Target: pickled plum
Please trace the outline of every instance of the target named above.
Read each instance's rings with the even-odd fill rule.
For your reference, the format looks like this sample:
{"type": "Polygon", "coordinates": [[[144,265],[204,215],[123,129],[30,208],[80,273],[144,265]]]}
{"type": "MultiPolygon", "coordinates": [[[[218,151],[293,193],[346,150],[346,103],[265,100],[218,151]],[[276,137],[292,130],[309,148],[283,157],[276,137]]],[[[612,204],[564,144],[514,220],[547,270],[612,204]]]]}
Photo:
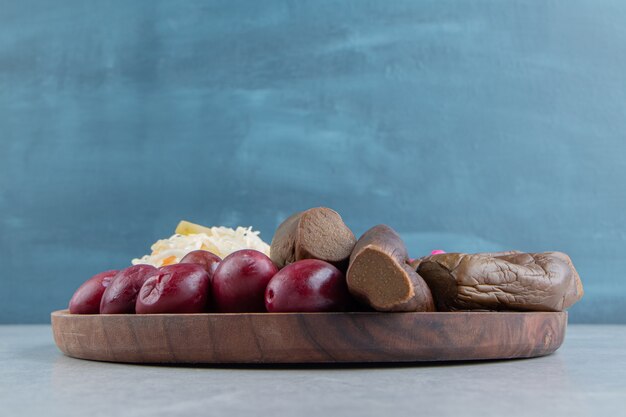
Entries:
{"type": "Polygon", "coordinates": [[[209,280],[212,280],[213,275],[218,265],[222,260],[220,257],[211,252],[203,250],[196,250],[188,253],[183,257],[179,263],[183,264],[186,263],[198,264],[204,267],[209,276],[209,280]]]}
{"type": "Polygon", "coordinates": [[[206,311],[209,297],[209,275],[202,265],[194,263],[181,263],[162,267],[145,281],[139,292],[136,303],[136,314],[173,313],[200,313],[206,311]]]}
{"type": "Polygon", "coordinates": [[[282,269],[272,278],[267,286],[265,294],[265,305],[268,312],[315,312],[346,311],[352,307],[353,303],[348,290],[344,274],[334,266],[324,261],[313,259],[299,260],[288,265],[282,269]]]}
{"type": "Polygon", "coordinates": [[[99,314],[100,305],[103,294],[116,274],[120,271],[116,270],[109,270],[97,274],[86,281],[76,290],[69,303],[69,312],[72,314],[99,314]]]}
{"type": "Polygon", "coordinates": [[[260,312],[265,311],[264,295],[266,286],[272,277],[277,273],[278,269],[268,256],[256,250],[244,249],[235,252],[223,259],[218,266],[213,276],[212,285],[213,300],[217,311],[222,312],[260,312]]]}
{"type": "Polygon", "coordinates": [[[141,287],[149,277],[157,272],[156,268],[150,265],[142,264],[129,267],[118,272],[104,292],[100,305],[100,314],[130,314],[135,313],[135,307],[137,296],[141,287]]]}

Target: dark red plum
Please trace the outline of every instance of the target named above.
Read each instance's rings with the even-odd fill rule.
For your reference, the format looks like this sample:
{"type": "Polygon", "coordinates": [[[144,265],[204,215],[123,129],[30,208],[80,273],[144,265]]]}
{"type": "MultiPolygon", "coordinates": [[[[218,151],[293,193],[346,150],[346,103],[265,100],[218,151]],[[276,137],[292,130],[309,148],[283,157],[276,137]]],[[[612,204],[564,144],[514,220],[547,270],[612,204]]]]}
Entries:
{"type": "Polygon", "coordinates": [[[150,265],[141,264],[132,266],[118,272],[104,292],[100,305],[100,314],[130,314],[135,313],[135,307],[137,296],[141,287],[149,277],[157,272],[156,268],[150,265]]]}
{"type": "Polygon", "coordinates": [[[69,303],[69,312],[72,314],[99,314],[100,305],[103,294],[116,274],[120,271],[116,270],[109,270],[97,274],[86,281],[76,290],[69,303]]]}
{"type": "Polygon", "coordinates": [[[342,311],[350,309],[353,305],[347,286],[344,274],[334,266],[324,261],[313,259],[299,260],[288,265],[282,269],[272,278],[267,286],[265,294],[265,305],[268,312],[319,312],[342,311]]]}
{"type": "Polygon", "coordinates": [[[209,295],[209,276],[202,265],[193,263],[180,263],[159,268],[158,272],[149,277],[140,289],[136,304],[136,314],[175,313],[200,313],[207,310],[209,295]]]}
{"type": "Polygon", "coordinates": [[[215,271],[212,282],[212,295],[217,312],[260,312],[265,311],[264,297],[265,289],[269,281],[279,271],[271,259],[261,252],[254,250],[246,249],[235,252],[224,258],[215,271]]]}
{"type": "Polygon", "coordinates": [[[203,250],[196,250],[191,252],[190,252],[183,257],[179,263],[189,263],[202,265],[208,274],[210,282],[218,265],[222,260],[220,257],[211,252],[203,250]]]}

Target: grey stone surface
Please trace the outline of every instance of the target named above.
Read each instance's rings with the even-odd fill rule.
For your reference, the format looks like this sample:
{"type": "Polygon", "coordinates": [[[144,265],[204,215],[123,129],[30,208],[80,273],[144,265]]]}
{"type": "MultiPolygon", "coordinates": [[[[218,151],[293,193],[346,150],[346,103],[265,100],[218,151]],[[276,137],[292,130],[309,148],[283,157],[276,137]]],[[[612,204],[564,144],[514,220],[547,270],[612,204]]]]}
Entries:
{"type": "Polygon", "coordinates": [[[176,367],[128,365],[85,361],[65,357],[54,346],[49,326],[6,326],[0,326],[0,414],[4,416],[130,416],[215,415],[231,417],[240,416],[329,416],[432,415],[479,416],[624,416],[626,402],[626,326],[590,325],[570,325],[565,343],[555,354],[547,357],[523,360],[404,366],[258,368],[234,367],[176,367]]]}

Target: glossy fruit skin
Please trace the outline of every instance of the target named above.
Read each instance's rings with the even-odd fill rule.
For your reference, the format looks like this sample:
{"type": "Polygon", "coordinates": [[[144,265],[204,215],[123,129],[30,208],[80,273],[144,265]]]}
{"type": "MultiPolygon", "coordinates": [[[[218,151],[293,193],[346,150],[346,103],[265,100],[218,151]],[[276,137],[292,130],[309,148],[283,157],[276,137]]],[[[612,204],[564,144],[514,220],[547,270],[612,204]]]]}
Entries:
{"type": "Polygon", "coordinates": [[[117,270],[109,270],[97,274],[86,281],[79,287],[73,295],[69,303],[69,312],[72,314],[99,314],[101,299],[106,289],[114,277],[119,271],[117,270]]]}
{"type": "Polygon", "coordinates": [[[202,265],[194,263],[180,263],[159,268],[157,273],[149,277],[140,289],[136,304],[136,314],[177,313],[201,313],[207,311],[210,283],[208,274],[202,265]]]}
{"type": "Polygon", "coordinates": [[[100,314],[131,314],[135,313],[135,307],[137,296],[141,287],[149,277],[157,272],[156,268],[150,265],[141,264],[129,267],[118,272],[104,292],[100,305],[100,314]]]}
{"type": "Polygon", "coordinates": [[[277,273],[278,269],[268,256],[256,250],[245,249],[230,254],[219,264],[214,274],[212,282],[212,293],[214,306],[218,312],[265,312],[264,296],[266,287],[271,278],[277,273]]]}
{"type": "Polygon", "coordinates": [[[210,282],[212,280],[214,273],[222,259],[218,256],[211,252],[203,250],[195,250],[187,254],[180,260],[179,264],[189,263],[202,265],[208,274],[210,282]]]}
{"type": "Polygon", "coordinates": [[[307,259],[294,262],[281,269],[270,281],[265,291],[265,305],[268,312],[317,312],[346,311],[354,306],[348,290],[344,274],[334,266],[326,262],[315,259],[307,259]]]}

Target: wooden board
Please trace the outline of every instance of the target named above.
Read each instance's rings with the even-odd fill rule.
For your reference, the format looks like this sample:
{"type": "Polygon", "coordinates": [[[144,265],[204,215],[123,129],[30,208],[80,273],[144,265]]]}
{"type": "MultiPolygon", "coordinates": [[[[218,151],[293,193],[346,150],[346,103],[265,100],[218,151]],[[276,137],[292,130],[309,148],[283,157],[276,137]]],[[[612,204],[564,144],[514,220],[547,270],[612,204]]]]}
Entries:
{"type": "Polygon", "coordinates": [[[64,310],[52,313],[52,325],[55,342],[61,351],[71,357],[103,361],[135,363],[295,363],[396,362],[442,361],[518,358],[542,356],[554,352],[563,342],[567,321],[567,312],[465,312],[411,313],[259,313],[239,314],[73,315],[64,310]]]}

